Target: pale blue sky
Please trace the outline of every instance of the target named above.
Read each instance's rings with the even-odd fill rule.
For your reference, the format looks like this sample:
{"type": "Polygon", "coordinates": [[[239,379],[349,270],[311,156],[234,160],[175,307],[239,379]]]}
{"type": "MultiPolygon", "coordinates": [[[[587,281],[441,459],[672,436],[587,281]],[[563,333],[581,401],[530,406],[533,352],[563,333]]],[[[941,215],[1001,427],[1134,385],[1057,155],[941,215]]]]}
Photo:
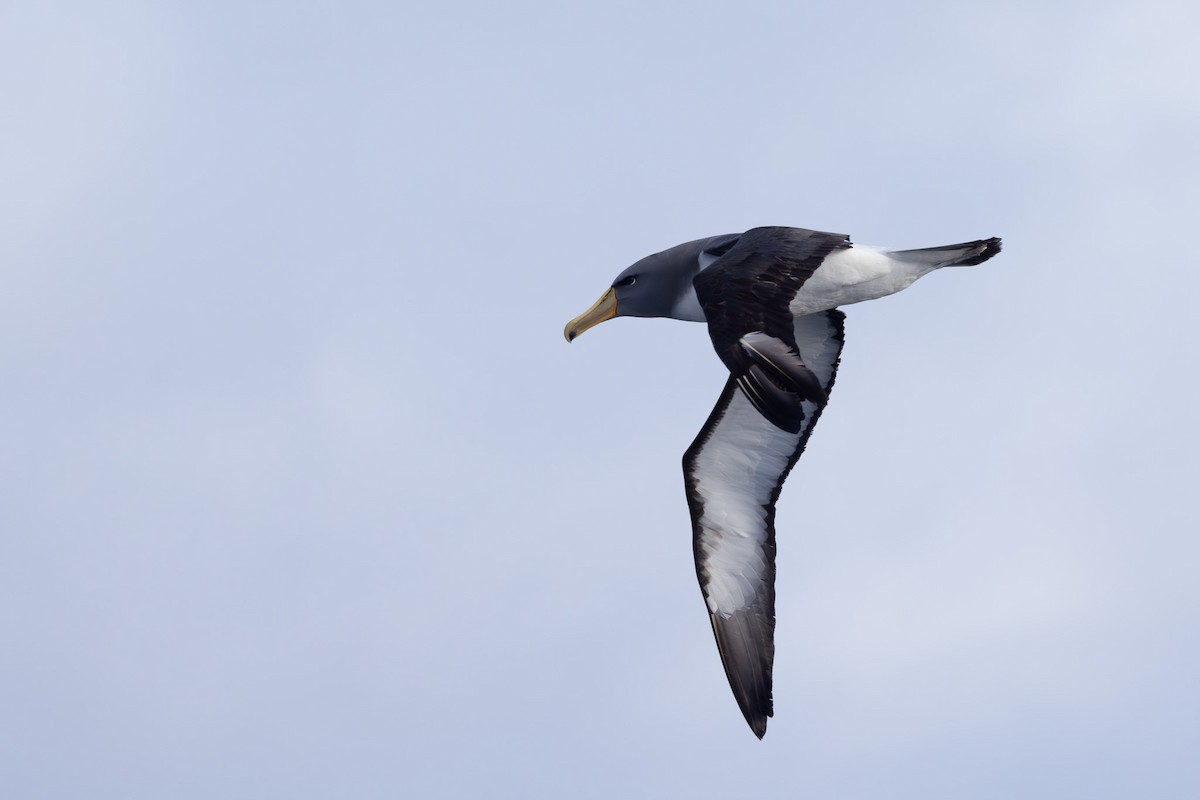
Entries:
{"type": "Polygon", "coordinates": [[[841,4],[819,8],[790,3],[421,4],[8,3],[0,11],[0,794],[15,798],[526,797],[1191,798],[1200,793],[1200,613],[1194,303],[1200,278],[1193,238],[1200,212],[1200,12],[1193,3],[841,4]],[[724,679],[695,579],[679,462],[726,378],[701,326],[658,320],[615,320],[567,346],[560,332],[630,262],[680,240],[777,223],[850,233],[860,243],[917,247],[1002,235],[1005,253],[980,268],[942,271],[896,297],[848,309],[847,342],[833,400],[780,501],[776,716],[763,743],[748,732],[724,679]]]}

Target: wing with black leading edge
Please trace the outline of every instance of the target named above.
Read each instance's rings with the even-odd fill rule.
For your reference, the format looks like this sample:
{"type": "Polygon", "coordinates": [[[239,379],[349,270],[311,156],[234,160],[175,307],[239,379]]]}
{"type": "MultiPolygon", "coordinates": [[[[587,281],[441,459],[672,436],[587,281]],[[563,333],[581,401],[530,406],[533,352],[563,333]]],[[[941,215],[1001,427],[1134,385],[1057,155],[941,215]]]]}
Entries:
{"type": "MultiPolygon", "coordinates": [[[[748,723],[759,739],[765,734],[768,717],[772,716],[772,671],[774,648],[775,503],[784,481],[803,450],[824,405],[806,399],[798,402],[799,425],[794,433],[782,429],[759,413],[731,376],[700,433],[682,458],[686,490],[693,526],[696,570],[728,681],[748,723]]],[[[844,338],[843,313],[832,310],[795,319],[790,339],[825,395],[832,389],[844,338]]]]}

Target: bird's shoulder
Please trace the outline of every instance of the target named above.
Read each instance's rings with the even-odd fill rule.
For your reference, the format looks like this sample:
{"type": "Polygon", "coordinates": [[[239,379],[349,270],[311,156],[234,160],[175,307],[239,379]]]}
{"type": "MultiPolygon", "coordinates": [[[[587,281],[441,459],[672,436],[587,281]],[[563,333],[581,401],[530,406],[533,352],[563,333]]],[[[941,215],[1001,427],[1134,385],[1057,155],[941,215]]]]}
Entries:
{"type": "MultiPolygon", "coordinates": [[[[768,226],[747,230],[714,262],[695,276],[693,283],[697,299],[704,312],[714,339],[755,330],[767,330],[766,318],[778,316],[778,328],[790,328],[789,304],[803,285],[829,254],[837,249],[851,246],[847,235],[799,228],[768,226]]],[[[782,329],[785,342],[790,338],[782,329]]]]}
{"type": "Polygon", "coordinates": [[[693,283],[702,304],[716,294],[747,293],[760,300],[767,299],[789,289],[798,289],[832,251],[851,246],[848,235],[800,228],[776,226],[764,226],[751,229],[742,234],[714,261],[695,276],[693,283]]]}

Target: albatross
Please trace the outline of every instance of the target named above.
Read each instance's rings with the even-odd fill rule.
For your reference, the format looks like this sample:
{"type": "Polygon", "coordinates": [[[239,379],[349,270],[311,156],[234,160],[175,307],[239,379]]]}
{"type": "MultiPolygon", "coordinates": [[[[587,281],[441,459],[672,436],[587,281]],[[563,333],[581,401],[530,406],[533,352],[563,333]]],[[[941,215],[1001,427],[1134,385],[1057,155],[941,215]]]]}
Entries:
{"type": "Polygon", "coordinates": [[[690,241],[643,258],[621,272],[595,304],[564,327],[568,342],[597,324],[618,316],[661,317],[706,323],[714,349],[730,375],[707,421],[682,458],[686,495],[692,523],[695,566],[718,649],[731,689],[750,728],[760,740],[773,713],[772,674],[774,655],[775,504],[786,477],[799,458],[830,396],[843,347],[845,315],[837,307],[891,295],[939,267],[980,265],[1001,251],[1001,239],[993,238],[929,248],[896,250],[852,244],[847,235],[790,227],[762,227],[690,241]]]}

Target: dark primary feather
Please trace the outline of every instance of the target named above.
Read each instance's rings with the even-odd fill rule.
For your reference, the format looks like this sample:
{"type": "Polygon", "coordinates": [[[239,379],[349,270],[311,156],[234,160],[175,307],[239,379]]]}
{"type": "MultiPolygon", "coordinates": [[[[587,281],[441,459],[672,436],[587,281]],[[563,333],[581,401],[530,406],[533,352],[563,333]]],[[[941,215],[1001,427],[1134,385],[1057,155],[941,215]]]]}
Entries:
{"type": "Polygon", "coordinates": [[[768,718],[773,717],[772,674],[774,651],[774,539],[770,544],[772,568],[766,591],[757,596],[752,606],[729,616],[710,614],[714,634],[729,683],[746,721],[759,740],[765,735],[768,718]]]}

